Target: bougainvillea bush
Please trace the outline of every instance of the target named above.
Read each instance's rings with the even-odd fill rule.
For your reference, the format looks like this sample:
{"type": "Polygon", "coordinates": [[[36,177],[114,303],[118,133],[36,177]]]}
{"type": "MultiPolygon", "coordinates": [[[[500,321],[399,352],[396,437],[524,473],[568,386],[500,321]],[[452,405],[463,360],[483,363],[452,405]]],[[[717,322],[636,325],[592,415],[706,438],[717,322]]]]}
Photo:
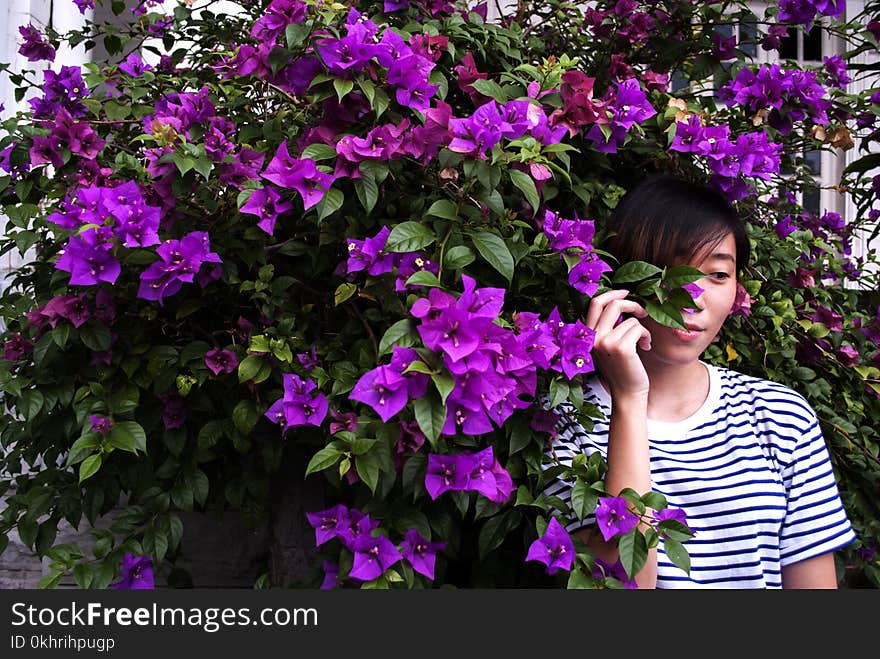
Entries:
{"type": "Polygon", "coordinates": [[[698,290],[693,269],[620,263],[604,247],[609,215],[620,197],[648,172],[668,172],[721,190],[747,221],[754,254],[726,329],[705,357],[715,363],[785,383],[804,393],[818,412],[858,541],[839,554],[839,576],[851,586],[878,585],[880,322],[873,259],[852,259],[852,240],[876,224],[880,177],[870,178],[880,96],[845,92],[848,81],[872,75],[877,66],[848,64],[856,54],[878,49],[878,2],[845,24],[842,2],[772,1],[751,46],[775,53],[786,32],[816,26],[842,36],[849,50],[816,66],[749,64],[745,34],[738,43],[722,26],[741,22],[744,3],[601,1],[588,10],[568,2],[522,2],[498,22],[486,22],[487,7],[432,0],[333,3],[310,0],[196,2],[112,6],[118,20],[62,35],[44,26],[23,26],[21,52],[34,63],[53,59],[61,41],[89,49],[101,42],[113,62],[72,67],[57,60],[44,71],[7,72],[29,108],[4,122],[0,146],[0,203],[8,220],[2,248],[34,255],[10,279],[1,302],[6,331],[0,382],[4,404],[2,490],[16,484],[0,516],[1,541],[12,530],[52,567],[42,585],[54,586],[68,572],[84,587],[160,581],[180,553],[181,511],[231,509],[257,521],[270,510],[272,479],[298,480],[322,493],[324,506],[307,512],[313,569],[301,585],[332,587],[533,586],[626,587],[660,538],[681,569],[687,569],[688,521],[656,492],[605,493],[600,456],[557,465],[550,448],[557,404],[570,400],[588,424],[598,411],[583,401],[581,378],[592,371],[592,331],[583,324],[590,297],[610,287],[628,287],[659,323],[676,326],[698,290]],[[848,225],[835,212],[805,212],[800,196],[815,186],[804,151],[847,149],[859,135],[864,149],[835,188],[859,208],[848,225]],[[565,524],[595,512],[606,537],[619,539],[621,562],[605,565],[563,529],[565,524]],[[88,529],[116,508],[113,524],[95,528],[93,548],[55,543],[60,521],[88,529]],[[541,494],[549,479],[573,479],[572,506],[541,494]],[[293,449],[308,451],[307,465],[278,472],[293,449]]]}

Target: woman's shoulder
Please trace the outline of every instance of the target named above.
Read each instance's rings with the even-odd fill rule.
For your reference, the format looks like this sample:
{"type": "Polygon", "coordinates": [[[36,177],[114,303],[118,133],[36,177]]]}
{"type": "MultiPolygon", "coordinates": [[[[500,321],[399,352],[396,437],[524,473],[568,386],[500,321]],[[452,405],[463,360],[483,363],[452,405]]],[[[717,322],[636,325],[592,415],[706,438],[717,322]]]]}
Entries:
{"type": "Polygon", "coordinates": [[[721,386],[720,398],[722,403],[735,404],[749,404],[758,411],[764,411],[772,413],[787,413],[800,418],[809,423],[815,420],[815,411],[803,395],[791,387],[776,381],[736,371],[725,367],[712,366],[716,369],[721,386]]]}

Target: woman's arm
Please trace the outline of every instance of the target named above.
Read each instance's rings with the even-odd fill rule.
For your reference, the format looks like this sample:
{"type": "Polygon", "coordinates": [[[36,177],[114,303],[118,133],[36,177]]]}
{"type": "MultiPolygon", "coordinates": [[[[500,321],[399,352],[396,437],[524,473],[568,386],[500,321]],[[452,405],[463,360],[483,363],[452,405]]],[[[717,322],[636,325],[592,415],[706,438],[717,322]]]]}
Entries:
{"type": "Polygon", "coordinates": [[[816,557],[782,567],[783,589],[837,589],[837,582],[833,551],[816,557]]]}
{"type": "MultiPolygon", "coordinates": [[[[645,310],[634,302],[625,300],[626,291],[611,291],[595,298],[591,303],[586,323],[597,332],[592,353],[611,390],[612,402],[607,455],[608,471],[605,478],[605,488],[610,495],[617,496],[624,488],[630,488],[641,494],[652,490],[647,431],[647,412],[649,380],[635,348],[650,349],[650,333],[633,317],[615,326],[622,313],[629,312],[644,317],[645,310]]],[[[579,536],[598,557],[611,564],[619,558],[616,541],[607,542],[594,528],[585,530],[579,536]]],[[[647,563],[635,577],[639,588],[654,588],[656,584],[656,548],[649,551],[647,563]]]]}

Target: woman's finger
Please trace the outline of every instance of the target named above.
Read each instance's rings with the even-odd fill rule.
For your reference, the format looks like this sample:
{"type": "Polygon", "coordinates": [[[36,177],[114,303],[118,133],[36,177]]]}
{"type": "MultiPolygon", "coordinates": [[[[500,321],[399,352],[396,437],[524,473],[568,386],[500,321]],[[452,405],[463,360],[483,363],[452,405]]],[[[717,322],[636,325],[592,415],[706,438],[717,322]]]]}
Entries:
{"type": "Polygon", "coordinates": [[[604,307],[596,322],[595,326],[591,326],[598,335],[604,334],[613,330],[617,324],[622,314],[626,313],[631,314],[638,318],[644,318],[647,314],[646,310],[634,300],[614,299],[607,303],[604,307]]]}
{"type": "Polygon", "coordinates": [[[606,292],[593,298],[590,303],[585,323],[594,330],[606,305],[613,300],[622,299],[626,297],[629,293],[628,291],[619,289],[606,292]]]}

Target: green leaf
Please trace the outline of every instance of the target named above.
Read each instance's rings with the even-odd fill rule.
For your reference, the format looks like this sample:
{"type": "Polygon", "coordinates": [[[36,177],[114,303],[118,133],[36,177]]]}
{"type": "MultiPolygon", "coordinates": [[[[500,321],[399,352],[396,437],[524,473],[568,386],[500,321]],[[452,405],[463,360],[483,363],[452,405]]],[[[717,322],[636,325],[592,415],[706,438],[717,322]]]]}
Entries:
{"type": "Polygon", "coordinates": [[[100,469],[102,462],[102,458],[101,454],[94,454],[87,458],[81,463],[79,471],[79,482],[81,483],[96,473],[100,469]]]}
{"type": "Polygon", "coordinates": [[[285,28],[285,41],[288,49],[292,49],[303,44],[312,29],[310,23],[292,23],[285,28]]]}
{"type": "Polygon", "coordinates": [[[620,560],[627,574],[630,578],[634,578],[646,563],[648,554],[646,542],[644,536],[636,529],[634,529],[619,539],[619,546],[620,560]]]}
{"type": "Polygon", "coordinates": [[[415,401],[414,410],[416,419],[421,430],[432,444],[436,442],[440,435],[442,428],[445,423],[447,412],[445,404],[441,402],[435,394],[429,392],[427,395],[420,398],[415,401]]]}
{"type": "Polygon", "coordinates": [[[661,510],[666,508],[668,504],[665,496],[657,492],[652,491],[645,494],[641,497],[642,503],[647,507],[657,511],[661,510]]]}
{"type": "Polygon", "coordinates": [[[479,554],[480,560],[484,560],[487,555],[502,544],[507,536],[515,526],[519,523],[521,516],[517,511],[509,510],[487,520],[481,529],[478,538],[479,554]]]}
{"type": "Polygon", "coordinates": [[[86,432],[78,439],[73,444],[67,457],[66,466],[71,466],[80,462],[95,451],[100,445],[101,439],[98,434],[91,432],[86,432]]]}
{"type": "Polygon", "coordinates": [[[571,492],[571,501],[572,509],[578,517],[579,521],[592,514],[595,509],[598,502],[598,493],[590,487],[582,479],[578,478],[571,492]]]}
{"type": "Polygon", "coordinates": [[[238,372],[239,383],[242,383],[254,379],[264,364],[265,363],[262,357],[257,355],[250,355],[239,363],[238,372]]]}
{"type": "Polygon", "coordinates": [[[412,319],[406,318],[395,323],[387,329],[379,343],[378,352],[379,356],[392,352],[393,346],[410,347],[416,344],[418,338],[416,334],[415,324],[412,319]]]}
{"type": "Polygon", "coordinates": [[[458,219],[458,215],[456,207],[453,203],[445,199],[441,199],[434,202],[429,208],[426,213],[428,215],[454,221],[458,219]]]}
{"type": "Polygon", "coordinates": [[[336,92],[338,100],[341,102],[344,97],[354,88],[354,82],[350,80],[340,79],[337,78],[333,80],[333,85],[336,92]]]}
{"type": "Polygon", "coordinates": [[[93,351],[98,352],[109,351],[111,342],[111,335],[109,329],[99,322],[95,321],[90,321],[81,327],[79,331],[80,337],[84,345],[93,351]]]}
{"type": "Polygon", "coordinates": [[[508,96],[501,86],[497,83],[491,80],[485,79],[478,79],[469,84],[481,94],[485,96],[490,97],[502,104],[506,104],[508,100],[508,96]]]}
{"type": "Polygon", "coordinates": [[[444,255],[444,268],[455,270],[460,270],[464,268],[475,260],[475,256],[473,252],[469,247],[463,245],[459,245],[449,249],[444,255]]]}
{"type": "Polygon", "coordinates": [[[455,384],[452,376],[444,372],[433,374],[432,373],[431,378],[441,398],[441,402],[445,405],[448,396],[453,389],[455,384]]]}
{"type": "Polygon", "coordinates": [[[385,249],[390,252],[402,253],[413,252],[421,249],[429,245],[435,241],[436,237],[433,232],[421,223],[413,221],[405,221],[395,226],[390,233],[387,240],[385,249]]]}
{"type": "Polygon", "coordinates": [[[669,289],[677,288],[704,278],[707,275],[695,267],[678,265],[667,268],[661,279],[662,283],[669,289]]]}
{"type": "Polygon", "coordinates": [[[551,408],[555,408],[568,398],[570,390],[569,384],[564,380],[560,378],[556,378],[550,383],[551,408]]]}
{"type": "Polygon", "coordinates": [[[34,389],[23,392],[19,406],[20,410],[24,413],[27,419],[32,419],[37,416],[42,409],[45,399],[44,395],[38,390],[34,389]]]}
{"type": "Polygon", "coordinates": [[[78,563],[73,570],[73,576],[78,586],[82,589],[86,589],[90,587],[94,576],[94,569],[89,563],[78,563]]]}
{"type": "Polygon", "coordinates": [[[334,294],[334,302],[337,307],[351,297],[357,291],[357,285],[346,282],[339,285],[334,294]]]}
{"type": "Polygon", "coordinates": [[[592,577],[588,576],[580,569],[575,569],[570,573],[566,588],[569,589],[593,589],[595,586],[592,577]]]}
{"type": "Polygon", "coordinates": [[[124,428],[117,425],[110,433],[107,438],[107,443],[115,448],[133,453],[137,453],[137,443],[135,437],[124,428]]]}
{"type": "Polygon", "coordinates": [[[329,188],[326,192],[321,200],[315,207],[318,214],[318,220],[321,221],[341,208],[345,200],[343,192],[335,188],[329,188]]]}
{"type": "Polygon", "coordinates": [[[344,453],[338,447],[331,444],[318,451],[311,459],[307,467],[305,475],[306,477],[315,472],[323,470],[336,464],[344,453]]]}
{"type": "Polygon", "coordinates": [[[322,143],[314,143],[309,145],[302,151],[301,156],[302,159],[310,159],[317,162],[334,158],[338,155],[336,151],[332,146],[322,143]]]}
{"type": "Polygon", "coordinates": [[[649,316],[660,324],[668,327],[686,329],[681,312],[674,306],[668,302],[661,304],[651,301],[647,301],[645,308],[649,316]]]}
{"type": "Polygon", "coordinates": [[[480,255],[497,271],[506,278],[509,284],[512,281],[514,264],[512,256],[507,246],[501,238],[495,234],[487,232],[480,232],[475,234],[471,234],[471,238],[480,255]]]}
{"type": "Polygon", "coordinates": [[[510,168],[509,173],[510,177],[515,186],[521,190],[536,213],[537,213],[540,203],[539,196],[533,179],[527,173],[510,168]]]}
{"type": "Polygon", "coordinates": [[[670,538],[664,539],[664,550],[667,557],[678,567],[688,574],[690,574],[690,569],[691,565],[689,555],[684,546],[679,542],[670,538]]]}
{"type": "Polygon", "coordinates": [[[436,288],[442,287],[440,280],[432,272],[425,270],[421,270],[416,272],[407,279],[405,283],[406,286],[417,285],[436,288]]]}
{"type": "Polygon", "coordinates": [[[52,589],[56,588],[60,581],[63,573],[59,571],[52,571],[40,578],[37,584],[37,589],[52,589]]]}
{"type": "Polygon", "coordinates": [[[648,263],[639,261],[634,261],[625,264],[616,271],[612,279],[612,283],[616,284],[620,284],[640,281],[649,277],[654,276],[662,272],[660,268],[648,263]]]}
{"type": "Polygon", "coordinates": [[[370,489],[374,495],[378,481],[380,470],[379,458],[375,451],[364,455],[360,455],[356,456],[355,461],[356,470],[359,476],[370,489]]]}

